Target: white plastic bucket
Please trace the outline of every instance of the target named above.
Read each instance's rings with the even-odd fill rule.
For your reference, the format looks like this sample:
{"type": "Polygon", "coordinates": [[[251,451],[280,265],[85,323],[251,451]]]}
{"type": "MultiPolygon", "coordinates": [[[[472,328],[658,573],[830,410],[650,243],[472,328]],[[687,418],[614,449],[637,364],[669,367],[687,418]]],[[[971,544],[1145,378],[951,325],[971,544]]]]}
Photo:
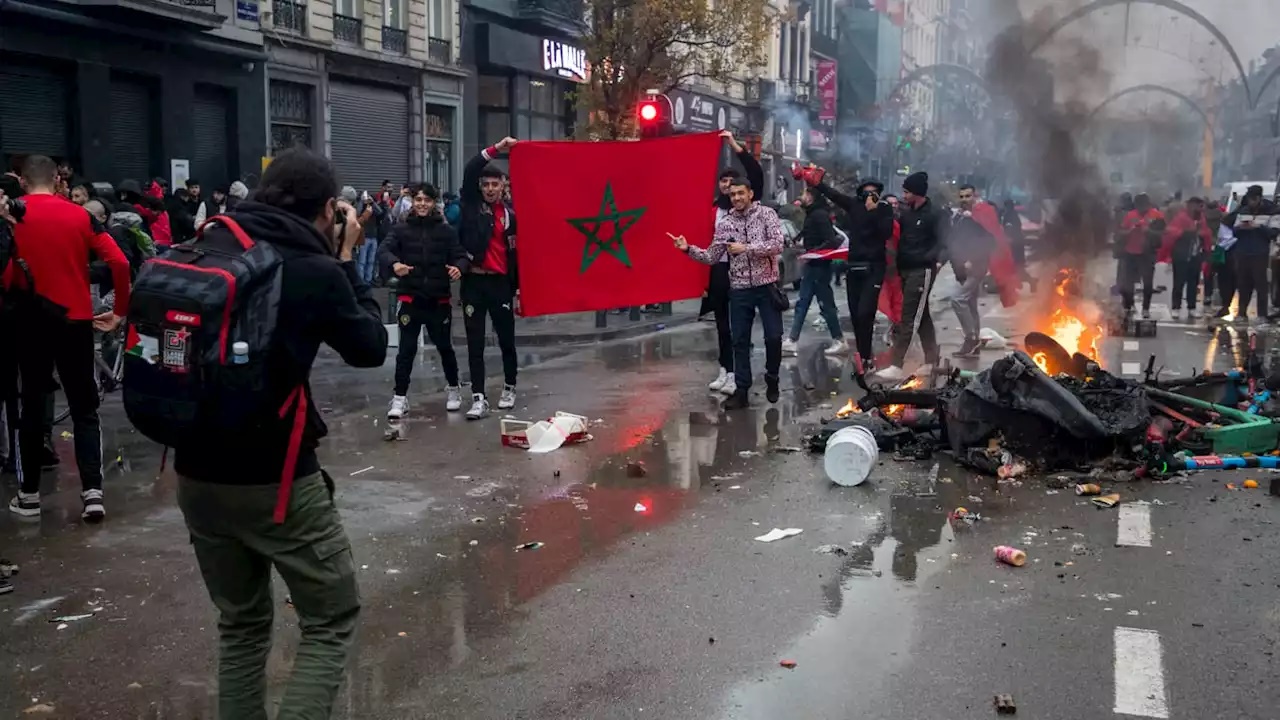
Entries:
{"type": "Polygon", "coordinates": [[[859,426],[850,426],[835,432],[827,441],[824,458],[824,470],[833,483],[843,486],[850,487],[859,485],[865,481],[878,461],[878,446],[874,436],[867,428],[859,426]]]}

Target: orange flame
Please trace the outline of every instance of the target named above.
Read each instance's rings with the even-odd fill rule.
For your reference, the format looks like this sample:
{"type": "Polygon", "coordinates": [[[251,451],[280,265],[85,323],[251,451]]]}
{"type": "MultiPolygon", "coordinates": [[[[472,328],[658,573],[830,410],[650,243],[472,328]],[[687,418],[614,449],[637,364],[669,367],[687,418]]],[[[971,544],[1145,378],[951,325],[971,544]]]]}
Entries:
{"type": "MultiPolygon", "coordinates": [[[[1080,317],[1069,310],[1066,304],[1073,286],[1079,283],[1078,271],[1065,268],[1057,272],[1057,281],[1054,288],[1056,296],[1053,300],[1054,310],[1047,320],[1048,328],[1045,332],[1049,335],[1068,353],[1079,353],[1096,361],[1099,357],[1098,342],[1103,337],[1103,327],[1095,325],[1091,327],[1080,317]]],[[[1047,358],[1039,354],[1032,359],[1047,373],[1047,358]]]]}
{"type": "Polygon", "coordinates": [[[1038,352],[1033,355],[1032,359],[1041,370],[1046,373],[1049,373],[1048,360],[1046,353],[1042,352],[1038,352]]]}
{"type": "Polygon", "coordinates": [[[835,414],[837,418],[845,418],[851,415],[859,413],[859,409],[852,399],[849,399],[844,406],[837,410],[835,414]]]}

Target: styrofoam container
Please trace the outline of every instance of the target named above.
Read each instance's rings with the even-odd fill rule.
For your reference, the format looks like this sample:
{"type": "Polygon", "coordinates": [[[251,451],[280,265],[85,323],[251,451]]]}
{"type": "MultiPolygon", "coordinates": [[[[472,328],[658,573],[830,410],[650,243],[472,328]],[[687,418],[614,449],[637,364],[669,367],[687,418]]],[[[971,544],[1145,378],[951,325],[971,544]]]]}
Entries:
{"type": "Polygon", "coordinates": [[[865,481],[878,461],[878,447],[875,437],[867,428],[859,426],[851,426],[839,430],[830,437],[826,445],[824,460],[824,470],[833,483],[843,486],[850,487],[859,485],[865,481]]]}

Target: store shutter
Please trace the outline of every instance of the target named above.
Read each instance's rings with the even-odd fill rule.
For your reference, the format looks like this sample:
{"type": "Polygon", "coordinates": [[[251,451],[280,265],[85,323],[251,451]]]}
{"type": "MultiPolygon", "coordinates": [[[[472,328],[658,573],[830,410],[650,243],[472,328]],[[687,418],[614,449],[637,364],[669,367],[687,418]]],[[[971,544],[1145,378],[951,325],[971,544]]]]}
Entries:
{"type": "Polygon", "coordinates": [[[68,107],[70,95],[70,86],[66,78],[50,71],[3,63],[0,66],[0,154],[8,155],[29,154],[42,154],[58,159],[66,159],[68,152],[68,107]]]}
{"type": "Polygon", "coordinates": [[[153,176],[152,148],[154,143],[152,91],[145,83],[121,78],[113,78],[110,85],[109,144],[111,163],[109,178],[113,183],[127,178],[136,180],[144,186],[153,176]]]}
{"type": "Polygon", "coordinates": [[[208,87],[196,87],[193,111],[194,152],[191,161],[191,176],[202,183],[207,188],[206,193],[219,186],[226,187],[236,178],[230,177],[229,168],[234,166],[228,142],[230,133],[229,122],[229,103],[227,93],[220,88],[208,87]]]}
{"type": "Polygon", "coordinates": [[[340,185],[350,185],[359,190],[376,190],[385,178],[397,185],[408,182],[409,154],[408,142],[409,126],[409,111],[408,96],[405,91],[331,81],[329,88],[331,158],[334,163],[340,185]]]}

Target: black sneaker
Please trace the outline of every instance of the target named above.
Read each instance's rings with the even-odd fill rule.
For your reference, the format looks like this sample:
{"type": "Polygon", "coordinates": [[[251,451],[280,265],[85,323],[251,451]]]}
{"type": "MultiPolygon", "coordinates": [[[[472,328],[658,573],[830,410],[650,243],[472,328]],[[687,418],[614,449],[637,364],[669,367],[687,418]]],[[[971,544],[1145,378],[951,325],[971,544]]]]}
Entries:
{"type": "Polygon", "coordinates": [[[979,344],[978,339],[966,338],[963,342],[961,347],[956,351],[952,353],[952,357],[960,358],[973,357],[977,355],[979,344]]]}
{"type": "Polygon", "coordinates": [[[11,593],[14,591],[14,587],[10,581],[6,579],[0,578],[0,595],[11,593]]]}
{"type": "Polygon", "coordinates": [[[82,518],[85,522],[94,523],[101,522],[105,516],[105,511],[103,493],[102,489],[92,489],[81,492],[83,504],[82,518]]]}
{"type": "Polygon", "coordinates": [[[779,379],[777,376],[765,375],[766,387],[766,398],[768,402],[772,404],[778,402],[780,396],[779,385],[779,379]]]}
{"type": "Polygon", "coordinates": [[[750,406],[750,401],[747,389],[739,388],[721,404],[721,408],[726,411],[745,409],[750,406]]]}

